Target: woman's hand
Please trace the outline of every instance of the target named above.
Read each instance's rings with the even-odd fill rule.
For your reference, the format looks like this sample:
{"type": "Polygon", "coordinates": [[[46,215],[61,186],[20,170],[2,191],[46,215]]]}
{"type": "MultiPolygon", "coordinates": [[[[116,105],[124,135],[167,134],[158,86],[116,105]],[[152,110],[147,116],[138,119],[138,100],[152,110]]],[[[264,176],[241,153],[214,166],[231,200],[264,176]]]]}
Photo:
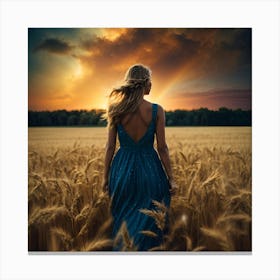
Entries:
{"type": "Polygon", "coordinates": [[[176,194],[178,190],[178,186],[177,185],[173,179],[169,179],[169,186],[170,184],[169,189],[171,195],[172,195],[176,194]]]}
{"type": "Polygon", "coordinates": [[[102,185],[102,189],[104,192],[108,192],[108,180],[107,179],[103,179],[102,185]]]}

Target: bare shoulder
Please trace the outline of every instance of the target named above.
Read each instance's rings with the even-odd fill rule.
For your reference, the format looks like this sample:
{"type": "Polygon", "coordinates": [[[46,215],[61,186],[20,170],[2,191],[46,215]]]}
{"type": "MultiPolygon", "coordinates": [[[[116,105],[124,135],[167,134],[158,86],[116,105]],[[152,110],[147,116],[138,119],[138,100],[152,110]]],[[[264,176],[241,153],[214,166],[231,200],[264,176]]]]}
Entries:
{"type": "Polygon", "coordinates": [[[149,107],[153,106],[152,105],[152,103],[144,99],[143,101],[143,105],[149,107]]]}
{"type": "Polygon", "coordinates": [[[164,112],[164,111],[163,107],[159,104],[157,104],[158,108],[158,112],[164,112]]]}
{"type": "MultiPolygon", "coordinates": [[[[164,111],[163,107],[159,104],[156,103],[157,107],[157,118],[162,118],[164,115],[164,111]]],[[[146,100],[144,100],[143,105],[143,109],[144,107],[147,111],[147,112],[149,111],[150,112],[152,111],[152,107],[154,103],[152,103],[146,100]]]]}
{"type": "Polygon", "coordinates": [[[140,108],[141,110],[141,106],[143,111],[145,114],[150,114],[152,111],[152,103],[146,100],[144,100],[143,104],[142,102],[142,107],[140,104],[140,108]]]}
{"type": "Polygon", "coordinates": [[[158,110],[157,108],[157,113],[158,117],[160,117],[164,116],[164,111],[163,107],[159,104],[157,104],[158,110]]]}

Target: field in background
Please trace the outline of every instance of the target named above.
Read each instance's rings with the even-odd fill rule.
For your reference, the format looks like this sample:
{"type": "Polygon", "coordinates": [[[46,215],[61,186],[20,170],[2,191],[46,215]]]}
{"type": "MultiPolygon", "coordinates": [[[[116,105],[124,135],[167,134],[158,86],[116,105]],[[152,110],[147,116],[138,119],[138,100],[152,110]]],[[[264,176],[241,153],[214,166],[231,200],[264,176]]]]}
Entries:
{"type": "MultiPolygon", "coordinates": [[[[170,229],[161,247],[154,250],[183,251],[251,251],[251,160],[252,156],[251,127],[167,127],[166,134],[175,180],[180,189],[172,199],[169,211],[170,229]]],[[[87,251],[110,250],[113,242],[109,238],[112,222],[110,212],[110,203],[109,198],[101,189],[101,184],[103,168],[104,149],[106,141],[106,128],[28,128],[28,209],[29,213],[28,222],[28,243],[30,251],[87,251]]],[[[120,236],[124,241],[124,250],[134,250],[133,243],[123,226],[120,236]]],[[[167,210],[158,203],[158,211],[154,217],[162,225],[167,210]]],[[[142,234],[152,234],[150,231],[142,234]]]]}

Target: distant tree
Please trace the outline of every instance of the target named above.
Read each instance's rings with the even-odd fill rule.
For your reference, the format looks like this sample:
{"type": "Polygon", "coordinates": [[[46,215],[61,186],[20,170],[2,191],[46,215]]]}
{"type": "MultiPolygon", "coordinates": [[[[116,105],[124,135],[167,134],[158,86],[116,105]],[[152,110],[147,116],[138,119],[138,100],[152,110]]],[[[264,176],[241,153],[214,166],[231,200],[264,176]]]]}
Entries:
{"type": "MultiPolygon", "coordinates": [[[[201,108],[194,110],[184,110],[166,111],[165,114],[166,126],[229,126],[233,125],[238,126],[251,126],[252,118],[252,113],[250,110],[244,111],[240,109],[235,110],[229,109],[225,107],[221,107],[216,111],[209,110],[208,108],[201,108]]],[[[102,118],[103,113],[105,113],[105,110],[93,109],[89,111],[85,110],[76,110],[68,111],[64,110],[48,111],[28,111],[28,126],[75,126],[79,125],[86,126],[107,126],[107,121],[102,118]]]]}
{"type": "Polygon", "coordinates": [[[67,125],[67,111],[65,110],[60,110],[59,109],[57,118],[58,124],[59,126],[63,126],[67,125]]]}
{"type": "Polygon", "coordinates": [[[80,125],[85,125],[90,123],[90,117],[88,113],[83,111],[80,115],[79,122],[80,125]]]}
{"type": "Polygon", "coordinates": [[[71,115],[70,114],[67,120],[67,125],[70,126],[77,125],[79,121],[77,116],[74,114],[71,115]]]}

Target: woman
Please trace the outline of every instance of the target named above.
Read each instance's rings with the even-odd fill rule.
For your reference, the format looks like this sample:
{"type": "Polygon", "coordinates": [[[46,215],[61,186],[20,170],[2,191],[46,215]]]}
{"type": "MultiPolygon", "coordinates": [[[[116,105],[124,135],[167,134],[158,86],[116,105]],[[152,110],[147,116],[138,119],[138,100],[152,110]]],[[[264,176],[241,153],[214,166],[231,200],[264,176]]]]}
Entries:
{"type": "MultiPolygon", "coordinates": [[[[165,117],[163,108],[159,105],[150,103],[144,99],[144,95],[148,95],[151,89],[151,71],[146,67],[142,65],[133,65],[127,71],[124,85],[112,91],[109,97],[109,104],[107,112],[108,126],[108,138],[106,148],[104,177],[103,184],[103,189],[109,192],[112,201],[113,229],[112,237],[114,240],[121,226],[125,221],[129,235],[133,240],[134,244],[139,251],[145,251],[161,245],[163,235],[163,231],[159,229],[153,218],[140,211],[142,209],[155,209],[155,200],[159,202],[164,203],[167,208],[170,206],[170,195],[174,193],[175,184],[173,182],[172,173],[168,149],[165,138],[165,117]],[[116,144],[116,137],[118,133],[120,147],[112,161],[116,144]],[[154,134],[156,134],[158,155],[153,146],[154,139],[154,134]],[[141,231],[151,231],[157,235],[149,236],[141,231]]],[[[113,250],[121,250],[121,245],[115,245],[113,250]]]]}

